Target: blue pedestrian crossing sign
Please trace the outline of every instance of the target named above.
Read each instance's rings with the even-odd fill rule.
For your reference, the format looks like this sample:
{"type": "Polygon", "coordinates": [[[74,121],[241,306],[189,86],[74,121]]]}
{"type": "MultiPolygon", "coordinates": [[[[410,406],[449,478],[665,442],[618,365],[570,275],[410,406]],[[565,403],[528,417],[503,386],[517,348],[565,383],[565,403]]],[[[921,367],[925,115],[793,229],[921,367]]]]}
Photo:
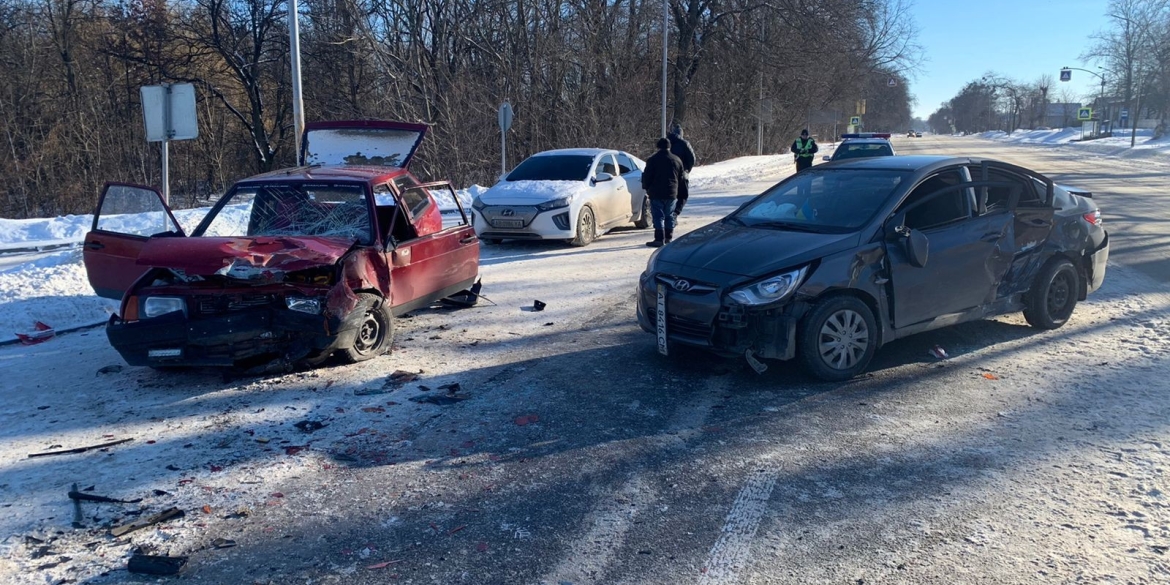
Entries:
{"type": "Polygon", "coordinates": [[[860,125],[861,121],[861,120],[860,116],[854,116],[850,118],[850,125],[854,125],[855,126],[860,125]]]}
{"type": "Polygon", "coordinates": [[[1080,108],[1078,111],[1078,120],[1091,120],[1093,116],[1091,108],[1080,108]]]}
{"type": "Polygon", "coordinates": [[[1060,71],[1060,81],[1067,82],[1071,80],[1071,70],[1066,68],[1060,71]]]}

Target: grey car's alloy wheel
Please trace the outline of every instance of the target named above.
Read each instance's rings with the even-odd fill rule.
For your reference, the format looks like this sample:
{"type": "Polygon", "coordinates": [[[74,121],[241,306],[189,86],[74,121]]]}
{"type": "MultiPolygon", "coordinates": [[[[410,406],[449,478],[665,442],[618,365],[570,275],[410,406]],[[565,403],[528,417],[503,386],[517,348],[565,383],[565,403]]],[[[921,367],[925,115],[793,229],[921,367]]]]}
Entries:
{"type": "Polygon", "coordinates": [[[582,207],[578,217],[576,233],[576,237],[569,242],[571,245],[580,247],[588,245],[596,239],[596,221],[592,208],[587,205],[582,207]]]}
{"type": "Polygon", "coordinates": [[[649,228],[652,222],[651,213],[651,205],[648,197],[644,197],[642,207],[640,218],[634,222],[634,226],[639,229],[644,229],[649,228]]]}
{"type": "Polygon", "coordinates": [[[386,304],[379,296],[369,293],[360,293],[358,306],[353,311],[361,311],[362,315],[355,337],[351,346],[342,350],[342,354],[345,360],[352,363],[368,360],[388,352],[392,344],[393,334],[393,317],[386,304]]]}
{"type": "Polygon", "coordinates": [[[1037,277],[1031,289],[1025,296],[1025,304],[1024,315],[1027,322],[1034,327],[1041,329],[1055,329],[1065,324],[1071,316],[1078,301],[1080,281],[1074,265],[1066,258],[1054,258],[1048,262],[1037,277]]]}
{"type": "Polygon", "coordinates": [[[797,349],[803,364],[810,373],[818,378],[829,381],[839,381],[849,379],[864,371],[875,353],[877,341],[876,326],[872,312],[864,302],[852,296],[836,296],[821,302],[802,320],[799,332],[797,349]]]}

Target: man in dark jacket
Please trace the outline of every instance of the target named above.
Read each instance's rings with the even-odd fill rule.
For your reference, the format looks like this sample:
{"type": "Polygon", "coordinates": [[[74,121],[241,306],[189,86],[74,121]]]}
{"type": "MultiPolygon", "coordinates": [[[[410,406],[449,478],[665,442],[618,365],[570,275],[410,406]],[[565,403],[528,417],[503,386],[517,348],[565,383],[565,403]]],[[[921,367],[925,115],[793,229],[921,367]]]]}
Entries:
{"type": "Polygon", "coordinates": [[[646,246],[659,247],[671,241],[675,224],[672,212],[677,200],[679,186],[684,173],[683,162],[669,151],[670,141],[666,138],[661,138],[656,142],[657,152],[648,159],[641,179],[642,186],[650,200],[653,223],[655,232],[653,241],[646,246]]]}
{"type": "Polygon", "coordinates": [[[791,148],[795,160],[797,173],[813,165],[814,156],[819,149],[814,139],[810,138],[808,130],[804,129],[801,133],[799,138],[794,142],[791,148]]]}
{"type": "Polygon", "coordinates": [[[695,153],[690,143],[683,138],[683,131],[680,124],[675,122],[672,126],[668,135],[671,145],[670,152],[681,160],[684,171],[679,187],[677,199],[673,212],[675,216],[680,215],[689,197],[689,174],[695,165],[695,153]]]}

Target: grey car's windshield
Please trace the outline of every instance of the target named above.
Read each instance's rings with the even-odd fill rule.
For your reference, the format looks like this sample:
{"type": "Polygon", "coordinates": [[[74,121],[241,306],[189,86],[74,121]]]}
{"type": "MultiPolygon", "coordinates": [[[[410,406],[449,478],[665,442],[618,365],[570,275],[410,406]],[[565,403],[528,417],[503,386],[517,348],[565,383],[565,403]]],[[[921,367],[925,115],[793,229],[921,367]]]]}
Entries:
{"type": "Polygon", "coordinates": [[[542,155],[530,157],[514,169],[507,177],[507,181],[535,180],[554,181],[583,181],[587,178],[593,162],[593,157],[588,155],[542,155]]]}
{"type": "Polygon", "coordinates": [[[906,177],[908,172],[897,170],[844,169],[813,169],[803,171],[770,189],[730,216],[746,226],[838,233],[856,230],[868,221],[906,177]]]}
{"type": "Polygon", "coordinates": [[[838,146],[832,158],[834,160],[839,160],[851,158],[857,158],[883,156],[891,156],[894,154],[891,146],[887,143],[855,143],[845,142],[838,146]]]}
{"type": "Polygon", "coordinates": [[[209,217],[205,219],[194,235],[212,237],[265,236],[315,236],[353,239],[364,244],[372,243],[372,232],[365,185],[360,183],[298,182],[273,182],[269,183],[246,183],[238,185],[227,194],[209,217]]]}

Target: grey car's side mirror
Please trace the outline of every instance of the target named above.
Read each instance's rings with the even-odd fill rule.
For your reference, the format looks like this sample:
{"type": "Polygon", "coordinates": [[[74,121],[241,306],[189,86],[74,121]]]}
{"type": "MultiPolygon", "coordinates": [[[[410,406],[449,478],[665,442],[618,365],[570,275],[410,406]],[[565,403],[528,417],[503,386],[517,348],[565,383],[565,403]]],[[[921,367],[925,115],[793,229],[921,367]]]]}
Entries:
{"type": "Polygon", "coordinates": [[[595,183],[610,181],[614,178],[610,173],[598,172],[594,180],[595,183]]]}
{"type": "Polygon", "coordinates": [[[900,238],[905,250],[908,259],[911,265],[920,268],[924,267],[927,262],[929,253],[929,240],[922,232],[911,229],[903,225],[894,229],[900,238]]]}

